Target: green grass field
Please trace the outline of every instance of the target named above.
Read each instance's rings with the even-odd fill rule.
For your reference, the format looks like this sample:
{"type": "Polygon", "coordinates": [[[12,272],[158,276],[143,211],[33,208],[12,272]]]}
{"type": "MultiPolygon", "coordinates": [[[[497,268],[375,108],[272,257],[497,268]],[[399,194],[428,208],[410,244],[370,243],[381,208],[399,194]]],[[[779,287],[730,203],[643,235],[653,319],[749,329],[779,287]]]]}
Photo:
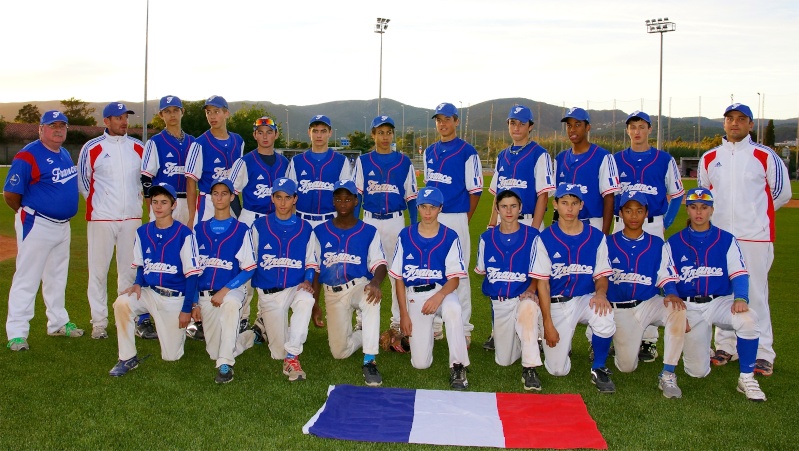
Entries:
{"type": "MultiPolygon", "coordinates": [[[[178,362],[162,362],[157,341],[137,341],[140,356],[153,355],[124,378],[109,378],[108,371],[118,359],[115,328],[109,328],[110,340],[52,338],[46,335],[44,305],[39,298],[29,340],[31,351],[20,353],[0,350],[0,449],[375,449],[375,444],[335,441],[303,435],[300,428],[325,401],[328,384],[362,384],[360,353],[340,362],[331,358],[325,331],[311,327],[302,361],[309,380],[289,384],[281,372],[281,362],[271,360],[265,346],[254,347],[237,360],[235,381],[222,387],[214,383],[215,369],[201,342],[186,341],[186,355],[178,362]]],[[[759,379],[769,402],[752,404],[736,391],[737,363],[716,369],[705,379],[694,379],[677,370],[684,397],[678,400],[664,399],[655,385],[660,363],[642,364],[634,374],[613,373],[618,393],[601,396],[590,382],[587,346],[582,327],[575,333],[572,374],[558,379],[540,371],[545,394],[580,393],[611,449],[797,449],[799,390],[793,383],[799,380],[799,362],[791,352],[799,347],[796,281],[799,274],[799,209],[779,210],[775,264],[771,271],[771,303],[778,357],[773,377],[759,379]]],[[[469,377],[471,391],[522,392],[520,363],[510,367],[499,367],[480,345],[490,332],[490,305],[480,292],[481,279],[472,274],[474,339],[469,377]]],[[[422,371],[411,368],[407,355],[384,353],[377,357],[385,387],[449,389],[445,342],[436,342],[433,367],[422,371]]],[[[74,322],[90,331],[87,287],[86,228],[81,212],[72,223],[72,252],[66,305],[74,322]]],[[[0,318],[6,318],[8,292],[14,268],[14,259],[0,263],[0,318]]],[[[472,250],[488,219],[491,195],[484,196],[472,224],[472,250]]],[[[13,236],[13,219],[10,208],[0,208],[0,235],[13,236]]],[[[382,444],[379,449],[421,449],[418,445],[382,444]]],[[[383,326],[388,326],[389,302],[383,306],[383,326]]],[[[685,224],[684,212],[675,224],[685,224]]]]}

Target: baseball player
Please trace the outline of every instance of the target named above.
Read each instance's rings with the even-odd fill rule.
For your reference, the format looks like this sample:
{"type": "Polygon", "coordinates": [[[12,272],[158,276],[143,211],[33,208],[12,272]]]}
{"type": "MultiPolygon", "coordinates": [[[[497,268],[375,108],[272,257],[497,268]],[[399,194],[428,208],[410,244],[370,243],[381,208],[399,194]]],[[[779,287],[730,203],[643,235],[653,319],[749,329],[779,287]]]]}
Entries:
{"type": "Polygon", "coordinates": [[[185,330],[192,316],[199,320],[199,307],[197,303],[198,277],[202,270],[198,265],[198,254],[195,238],[190,229],[172,218],[172,211],[176,206],[177,193],[171,185],[165,183],[150,187],[150,198],[155,220],[137,228],[133,249],[134,257],[132,261],[136,272],[135,283],[123,291],[113,304],[118,337],[119,359],[108,375],[119,378],[138,366],[140,360],[137,356],[134,333],[136,316],[149,312],[157,327],[162,359],[172,361],[180,359],[184,353],[185,330]]]}
{"type": "MultiPolygon", "coordinates": [[[[667,153],[649,145],[649,136],[652,129],[649,115],[640,111],[635,111],[626,118],[626,131],[631,141],[631,147],[613,155],[619,175],[620,189],[619,194],[630,192],[642,192],[647,198],[647,206],[648,216],[643,225],[643,230],[664,240],[664,232],[673,222],[679,210],[684,192],[679,170],[673,157],[667,153]]],[[[657,358],[657,350],[658,330],[656,326],[649,326],[646,330],[639,352],[640,361],[651,362],[657,358]]],[[[620,213],[622,196],[616,196],[614,224],[614,232],[619,232],[625,227],[620,213]]]]}
{"type": "Polygon", "coordinates": [[[207,352],[214,361],[218,370],[215,383],[227,383],[233,380],[235,357],[253,345],[255,336],[253,331],[249,330],[239,333],[239,323],[240,313],[246,294],[247,283],[253,275],[256,265],[252,239],[249,228],[231,216],[230,205],[235,195],[232,181],[228,179],[220,179],[212,184],[210,193],[214,208],[214,217],[195,226],[195,233],[202,272],[199,281],[199,304],[204,327],[204,334],[207,352]]]}
{"type": "MultiPolygon", "coordinates": [[[[441,103],[436,108],[433,116],[440,139],[427,148],[424,153],[424,179],[426,186],[437,187],[443,195],[443,208],[437,220],[457,233],[463,250],[464,267],[469,267],[470,251],[470,242],[469,223],[477,207],[483,187],[482,168],[478,154],[472,145],[457,137],[457,127],[459,123],[458,110],[452,103],[441,103]]],[[[474,327],[470,322],[471,314],[471,289],[467,274],[465,280],[457,286],[467,344],[471,344],[471,333],[474,327]]],[[[437,339],[443,338],[440,321],[437,321],[433,331],[437,339]]]]}
{"type": "Polygon", "coordinates": [[[434,317],[441,316],[447,330],[447,340],[449,351],[450,387],[455,390],[464,390],[468,389],[467,369],[470,365],[460,303],[456,293],[457,286],[466,275],[458,234],[438,221],[444,202],[443,194],[436,187],[425,187],[419,190],[417,199],[419,222],[402,230],[400,234],[389,274],[396,282],[396,292],[400,309],[400,324],[403,334],[410,337],[411,363],[414,368],[425,369],[431,366],[433,359],[433,335],[434,317]]]}
{"type": "MultiPolygon", "coordinates": [[[[724,116],[724,127],[726,134],[720,146],[707,152],[700,158],[697,185],[710,189],[716,199],[715,225],[733,234],[737,239],[749,270],[750,282],[749,292],[751,308],[759,318],[760,337],[755,372],[767,376],[772,374],[775,355],[770,310],[768,302],[768,275],[774,256],[775,224],[775,211],[787,203],[792,197],[792,193],[788,170],[773,149],[755,143],[749,135],[754,125],[751,109],[745,105],[736,103],[726,108],[724,116]]],[[[715,336],[716,350],[713,360],[714,365],[722,365],[736,357],[736,342],[731,331],[717,327],[715,336]]]]}
{"type": "MultiPolygon", "coordinates": [[[[404,216],[408,211],[411,225],[417,222],[416,198],[418,189],[414,167],[409,158],[400,152],[392,151],[391,146],[394,140],[395,124],[392,118],[385,116],[378,116],[373,119],[371,126],[371,134],[375,144],[374,150],[357,158],[355,165],[354,181],[363,200],[364,222],[372,225],[378,230],[387,261],[392,261],[394,251],[399,233],[405,226],[404,216]]],[[[390,327],[399,332],[399,307],[397,303],[394,279],[390,278],[392,288],[391,319],[390,327]]]]}
{"type": "Polygon", "coordinates": [[[588,135],[591,129],[589,113],[583,109],[575,107],[568,110],[561,122],[565,122],[568,136],[573,145],[571,149],[559,153],[556,157],[553,171],[556,175],[556,185],[567,184],[576,184],[580,186],[584,201],[584,207],[580,213],[579,219],[585,221],[608,235],[613,220],[614,196],[619,190],[619,183],[618,172],[612,155],[606,150],[588,141],[588,135]]]}
{"type": "Polygon", "coordinates": [[[760,335],[758,315],[749,305],[750,279],[742,252],[734,235],[711,224],[710,219],[714,212],[714,197],[707,188],[693,188],[686,193],[686,203],[689,220],[689,226],[668,239],[680,279],[677,285],[679,296],[686,300],[688,328],[685,337],[683,360],[685,373],[693,377],[706,377],[710,372],[711,326],[735,332],[740,372],[737,389],[752,401],[766,401],[766,397],[753,374],[760,335]]]}
{"type": "Polygon", "coordinates": [[[318,265],[319,279],[324,286],[330,351],[335,359],[345,359],[362,347],[364,354],[362,372],[367,386],[378,386],[383,383],[374,358],[379,349],[381,284],[386,275],[386,263],[379,235],[375,227],[361,221],[354,214],[358,201],[358,192],[353,180],[336,181],[333,192],[333,202],[338,216],[319,225],[314,228],[314,267],[318,265]],[[360,310],[362,321],[362,329],[352,331],[353,310],[360,310]]]}
{"type": "Polygon", "coordinates": [[[103,135],[87,142],[80,151],[78,166],[78,186],[87,203],[86,211],[88,248],[88,266],[89,278],[87,294],[90,306],[93,326],[91,335],[93,339],[107,339],[108,314],[107,281],[111,259],[116,249],[117,283],[117,293],[133,285],[137,272],[129,265],[134,259],[134,249],[132,245],[136,238],[136,230],[141,224],[143,198],[141,181],[142,156],[144,147],[140,140],[127,136],[128,114],[135,114],[122,103],[110,103],[103,108],[104,123],[106,127],[103,135]]]}
{"type": "Polygon", "coordinates": [[[70,254],[70,219],[76,215],[78,208],[77,170],[68,151],[61,146],[67,137],[68,119],[64,114],[52,109],[41,116],[39,130],[39,139],[27,145],[15,155],[5,181],[3,196],[6,203],[15,213],[15,226],[17,241],[16,269],[11,283],[6,330],[9,341],[7,347],[13,351],[29,350],[27,339],[30,329],[30,321],[34,315],[35,298],[41,281],[42,293],[46,308],[48,336],[81,337],[84,331],[71,322],[65,306],[65,294],[70,254]]]}
{"type": "MultiPolygon", "coordinates": [[[[333,200],[333,188],[336,181],[352,179],[351,166],[345,156],[328,147],[328,142],[332,132],[331,120],[325,115],[317,115],[312,117],[309,123],[308,135],[311,140],[311,149],[292,158],[286,173],[286,177],[292,179],[298,186],[298,197],[296,206],[297,214],[315,227],[325,221],[332,219],[336,215],[333,200]]],[[[312,317],[316,327],[324,327],[324,323],[319,305],[319,297],[320,289],[318,279],[314,283],[315,303],[312,317]]]]}
{"type": "Polygon", "coordinates": [[[685,303],[678,297],[676,283],[679,279],[668,247],[660,237],[645,232],[644,225],[651,216],[648,210],[650,196],[641,191],[629,191],[616,197],[620,208],[619,213],[623,220],[623,230],[613,234],[607,238],[608,255],[613,271],[609,279],[608,298],[613,307],[616,330],[613,338],[615,350],[615,365],[621,372],[631,372],[636,369],[639,359],[639,344],[646,328],[652,325],[665,327],[664,366],[658,380],[658,387],[666,398],[680,398],[682,394],[677,382],[675,371],[683,346],[686,321],[685,303]],[[665,297],[660,295],[660,287],[666,293],[665,297]]]}
{"type": "Polygon", "coordinates": [[[522,198],[514,189],[503,189],[496,194],[494,208],[499,224],[483,233],[480,238],[475,273],[486,276],[482,285],[483,293],[491,299],[494,329],[493,336],[495,347],[495,362],[502,366],[509,366],[521,357],[522,361],[522,381],[525,390],[541,390],[541,382],[535,368],[542,364],[537,342],[539,333],[538,320],[541,314],[537,304],[532,298],[519,298],[531,284],[528,274],[534,239],[540,234],[537,229],[520,223],[519,218],[524,210],[522,198]]]}
{"type": "MultiPolygon", "coordinates": [[[[537,280],[537,294],[543,320],[545,367],[549,373],[555,376],[563,376],[569,373],[571,366],[569,353],[575,328],[578,323],[587,324],[591,327],[594,355],[591,372],[591,379],[601,393],[615,393],[615,386],[605,365],[615,328],[613,309],[607,299],[608,277],[612,274],[605,237],[598,228],[589,226],[579,219],[583,204],[583,186],[564,182],[557,187],[553,204],[560,217],[559,221],[543,231],[535,240],[529,275],[537,280]]],[[[529,299],[534,296],[532,283],[524,297],[529,299]]]]}
{"type": "Polygon", "coordinates": [[[291,381],[306,380],[306,374],[301,367],[299,358],[308,334],[309,323],[314,302],[312,285],[315,272],[313,245],[315,240],[310,224],[295,214],[294,210],[297,199],[297,187],[293,180],[286,178],[276,178],[271,185],[273,212],[254,221],[252,232],[254,245],[257,251],[257,268],[251,284],[258,290],[258,318],[252,328],[257,334],[256,342],[263,342],[267,337],[272,358],[283,360],[283,373],[291,381]],[[292,313],[289,321],[289,308],[292,313]]]}

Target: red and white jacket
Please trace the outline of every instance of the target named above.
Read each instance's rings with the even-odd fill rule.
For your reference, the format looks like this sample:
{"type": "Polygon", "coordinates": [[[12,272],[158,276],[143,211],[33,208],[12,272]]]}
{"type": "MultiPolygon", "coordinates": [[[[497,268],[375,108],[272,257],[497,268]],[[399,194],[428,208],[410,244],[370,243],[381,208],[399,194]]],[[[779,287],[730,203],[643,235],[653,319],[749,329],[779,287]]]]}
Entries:
{"type": "Polygon", "coordinates": [[[714,196],[714,212],[712,218],[713,224],[731,233],[740,241],[771,242],[775,241],[775,211],[787,203],[793,196],[787,167],[776,153],[768,147],[752,142],[751,137],[736,143],[728,142],[725,136],[721,145],[707,152],[699,159],[698,186],[709,188],[714,196]]]}
{"type": "Polygon", "coordinates": [[[128,136],[110,136],[106,131],[103,135],[87,142],[81,150],[78,163],[79,190],[87,201],[86,217],[87,221],[118,221],[130,219],[138,219],[142,217],[143,194],[140,180],[142,155],[144,147],[142,142],[128,136]]]}

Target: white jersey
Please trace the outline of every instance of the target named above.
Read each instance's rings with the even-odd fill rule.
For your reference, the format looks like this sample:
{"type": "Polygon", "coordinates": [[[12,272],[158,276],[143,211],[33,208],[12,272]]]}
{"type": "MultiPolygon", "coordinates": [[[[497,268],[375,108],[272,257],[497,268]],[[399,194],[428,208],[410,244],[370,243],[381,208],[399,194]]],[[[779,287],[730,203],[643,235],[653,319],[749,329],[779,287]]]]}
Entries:
{"type": "Polygon", "coordinates": [[[142,157],[144,146],[140,140],[126,136],[112,136],[105,134],[86,143],[81,150],[78,163],[79,190],[87,201],[86,220],[115,221],[131,219],[140,219],[142,215],[143,196],[141,182],[142,157]]]}

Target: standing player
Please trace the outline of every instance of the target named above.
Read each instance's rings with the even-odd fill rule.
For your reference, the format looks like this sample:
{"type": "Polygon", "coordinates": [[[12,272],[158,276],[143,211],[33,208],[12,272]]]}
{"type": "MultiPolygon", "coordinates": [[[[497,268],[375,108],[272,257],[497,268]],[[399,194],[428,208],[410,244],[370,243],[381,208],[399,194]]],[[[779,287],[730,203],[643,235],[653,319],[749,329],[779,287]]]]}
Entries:
{"type": "MultiPolygon", "coordinates": [[[[767,376],[771,375],[776,354],[773,348],[773,334],[768,297],[768,273],[773,262],[775,233],[775,211],[787,203],[792,197],[788,171],[776,153],[768,147],[756,144],[749,135],[754,125],[752,113],[748,106],[736,103],[726,108],[724,116],[724,127],[726,134],[720,146],[705,153],[699,161],[698,185],[710,189],[717,200],[715,222],[717,226],[732,233],[737,239],[749,270],[751,308],[759,318],[760,338],[755,372],[767,376]]],[[[722,365],[734,358],[736,353],[735,340],[732,332],[717,328],[715,337],[716,353],[712,360],[715,365],[722,365]]]]}
{"type": "MultiPolygon", "coordinates": [[[[424,179],[426,186],[437,187],[443,195],[443,208],[437,220],[457,233],[463,250],[464,267],[469,267],[470,253],[470,242],[469,223],[477,207],[483,187],[482,168],[478,154],[472,145],[457,137],[457,127],[459,123],[458,110],[452,103],[441,103],[436,107],[433,117],[440,140],[427,148],[424,153],[424,179]]],[[[457,286],[467,344],[471,344],[471,333],[474,327],[470,322],[471,314],[471,289],[467,274],[465,280],[457,286]]],[[[438,321],[433,331],[437,339],[443,338],[441,325],[438,321]]]]}
{"type": "Polygon", "coordinates": [[[649,196],[640,191],[629,191],[617,197],[624,226],[623,230],[607,238],[608,254],[613,269],[608,292],[608,297],[614,309],[616,332],[613,338],[615,350],[615,365],[621,372],[632,372],[637,368],[639,357],[639,344],[646,328],[653,325],[665,327],[664,367],[659,377],[658,386],[666,398],[680,398],[682,393],[677,384],[675,369],[683,348],[686,320],[685,303],[678,297],[676,283],[679,279],[668,247],[661,238],[646,232],[643,227],[650,215],[648,209],[649,196]],[[661,296],[659,288],[663,289],[667,296],[661,296]]]}
{"type": "Polygon", "coordinates": [[[403,335],[410,337],[411,363],[414,368],[425,369],[431,366],[433,359],[433,329],[435,317],[442,317],[447,330],[447,340],[449,351],[450,385],[453,390],[464,390],[468,389],[467,369],[470,364],[462,319],[461,304],[455,292],[461,279],[467,277],[457,233],[437,221],[444,201],[441,191],[433,187],[425,187],[420,189],[417,201],[419,212],[419,223],[401,230],[391,267],[390,276],[396,280],[396,289],[400,311],[400,323],[403,335]]]}
{"type": "Polygon", "coordinates": [[[668,241],[674,256],[680,278],[677,287],[680,296],[686,300],[689,331],[685,335],[684,356],[683,360],[685,372],[692,377],[706,377],[710,372],[710,356],[708,352],[711,342],[711,326],[734,332],[736,338],[740,372],[737,389],[752,401],[767,401],[753,373],[760,334],[757,312],[749,308],[749,285],[750,279],[741,249],[733,235],[711,224],[710,219],[714,211],[714,198],[707,188],[695,188],[687,192],[686,203],[689,220],[688,226],[679,233],[671,236],[668,241]]]}
{"type": "MultiPolygon", "coordinates": [[[[323,115],[316,115],[310,119],[308,134],[311,141],[311,149],[292,158],[286,173],[286,177],[292,179],[298,185],[297,214],[315,227],[325,221],[332,219],[336,215],[333,200],[334,184],[340,180],[348,180],[352,179],[351,166],[346,157],[328,147],[328,142],[331,136],[332,128],[330,119],[323,115]]],[[[315,303],[312,317],[316,327],[324,327],[321,310],[318,303],[320,289],[318,279],[314,283],[315,303]]]]}
{"type": "Polygon", "coordinates": [[[330,351],[335,359],[345,359],[362,347],[364,354],[362,373],[368,386],[378,386],[383,383],[374,358],[379,349],[381,284],[386,275],[386,263],[378,232],[374,227],[358,219],[354,214],[358,201],[358,191],[353,181],[337,181],[334,186],[333,200],[337,213],[336,217],[315,227],[314,255],[319,269],[319,279],[324,286],[330,351]],[[353,331],[352,322],[353,310],[360,310],[363,328],[353,331]]]}
{"type": "MultiPolygon", "coordinates": [[[[582,186],[564,182],[557,187],[553,204],[560,217],[559,221],[543,231],[536,239],[530,266],[530,276],[537,279],[537,293],[543,321],[545,346],[545,369],[554,376],[563,376],[569,373],[571,366],[569,353],[575,328],[578,323],[587,324],[592,328],[592,344],[594,351],[591,373],[591,379],[601,393],[615,393],[615,386],[605,365],[615,328],[613,310],[607,299],[608,277],[612,274],[605,237],[597,228],[589,226],[579,219],[583,204],[582,186]]],[[[532,283],[524,297],[533,297],[532,283]]]]}
{"type": "Polygon", "coordinates": [[[306,380],[306,375],[299,361],[308,332],[309,323],[314,302],[312,285],[315,271],[313,248],[314,237],[310,224],[293,213],[298,196],[296,184],[289,178],[277,178],[272,185],[272,201],[275,211],[254,222],[252,231],[254,246],[257,252],[257,267],[251,284],[258,290],[258,317],[253,328],[260,343],[267,337],[272,358],[283,360],[283,374],[287,376],[289,381],[306,380]],[[289,323],[289,308],[292,312],[289,323]]]}
{"type": "Polygon", "coordinates": [[[534,240],[539,234],[537,229],[520,223],[519,218],[523,209],[521,197],[513,190],[508,189],[497,192],[492,216],[499,216],[499,225],[483,233],[480,238],[475,272],[486,276],[482,285],[483,293],[491,299],[494,329],[493,336],[495,347],[495,362],[502,366],[509,366],[521,357],[522,361],[522,381],[525,390],[541,391],[541,383],[535,368],[542,364],[537,342],[539,333],[538,320],[540,316],[540,310],[533,298],[519,298],[532,285],[528,273],[534,240]]]}
{"type": "Polygon", "coordinates": [[[568,110],[561,122],[565,122],[567,134],[573,146],[569,150],[559,153],[555,158],[555,165],[553,171],[556,175],[556,185],[567,184],[575,184],[579,186],[584,200],[584,207],[580,213],[579,219],[587,222],[606,234],[610,233],[611,224],[613,220],[614,196],[619,190],[619,180],[616,165],[612,155],[606,150],[588,141],[588,135],[591,129],[589,113],[580,108],[574,107],[568,110]]]}
{"type": "Polygon", "coordinates": [[[40,119],[39,140],[27,145],[15,155],[4,186],[3,196],[6,203],[15,213],[15,227],[17,239],[17,259],[8,299],[8,313],[6,330],[9,341],[7,347],[13,351],[29,350],[27,341],[34,312],[35,301],[40,282],[46,308],[48,334],[54,336],[81,337],[84,331],[71,322],[65,307],[65,294],[70,254],[70,219],[76,215],[78,208],[77,170],[67,150],[61,147],[66,138],[69,120],[60,111],[52,110],[44,113],[40,119]]]}
{"type": "Polygon", "coordinates": [[[92,339],[107,339],[108,313],[107,284],[110,263],[116,247],[117,292],[121,294],[122,290],[133,285],[136,275],[135,269],[130,266],[134,256],[132,243],[136,240],[136,230],[141,224],[143,196],[141,182],[142,155],[144,147],[140,140],[127,136],[128,114],[135,114],[122,103],[109,103],[103,111],[105,134],[86,143],[81,150],[78,165],[79,190],[87,202],[86,210],[88,246],[88,264],[89,278],[87,294],[91,311],[93,330],[92,339]]]}
{"type": "Polygon", "coordinates": [[[135,283],[123,291],[113,304],[118,337],[119,361],[109,372],[109,376],[120,377],[138,366],[140,360],[137,356],[134,333],[136,316],[146,313],[150,314],[157,327],[162,359],[168,361],[180,360],[184,352],[185,330],[192,316],[199,317],[199,307],[196,302],[198,277],[202,269],[197,265],[198,257],[197,246],[194,236],[189,228],[173,219],[172,212],[176,205],[177,192],[167,183],[150,187],[152,209],[156,219],[140,227],[136,232],[132,261],[136,272],[135,283]]]}
{"type": "MultiPolygon", "coordinates": [[[[414,167],[407,155],[390,150],[394,139],[395,125],[393,119],[387,116],[379,116],[373,119],[371,126],[371,133],[376,149],[356,159],[354,180],[359,193],[363,196],[364,222],[372,225],[378,230],[387,261],[392,261],[394,251],[399,233],[405,226],[404,214],[407,209],[409,213],[411,226],[417,222],[416,196],[418,191],[414,167]]],[[[392,288],[391,319],[390,327],[399,332],[399,309],[396,296],[394,280],[390,278],[392,288]]]]}

